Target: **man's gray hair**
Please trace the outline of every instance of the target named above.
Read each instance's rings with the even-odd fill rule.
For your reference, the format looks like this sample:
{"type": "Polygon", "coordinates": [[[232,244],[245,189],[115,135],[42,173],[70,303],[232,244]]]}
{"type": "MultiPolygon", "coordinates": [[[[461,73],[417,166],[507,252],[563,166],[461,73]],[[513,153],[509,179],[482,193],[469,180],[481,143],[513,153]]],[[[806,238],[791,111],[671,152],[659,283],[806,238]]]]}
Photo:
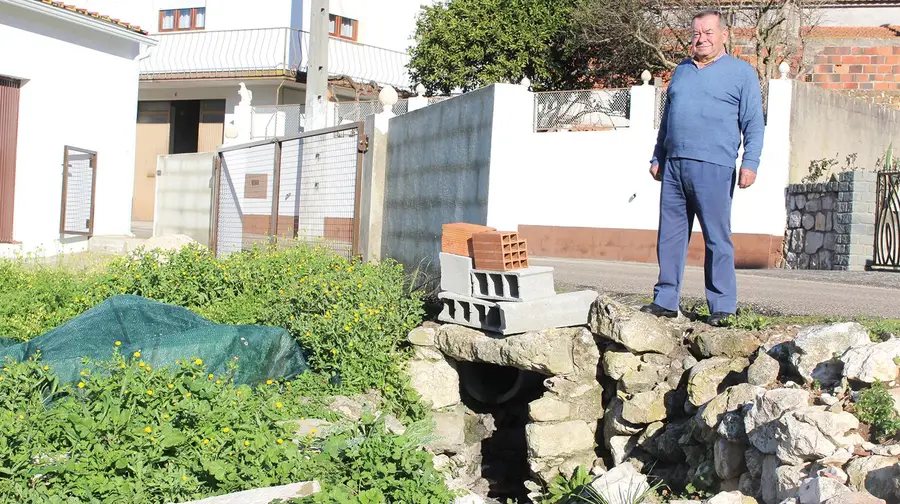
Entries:
{"type": "Polygon", "coordinates": [[[708,9],[699,12],[693,16],[692,21],[691,20],[692,25],[695,20],[709,16],[714,16],[718,18],[719,22],[720,28],[724,30],[728,27],[725,18],[719,10],[712,9],[708,9]]]}

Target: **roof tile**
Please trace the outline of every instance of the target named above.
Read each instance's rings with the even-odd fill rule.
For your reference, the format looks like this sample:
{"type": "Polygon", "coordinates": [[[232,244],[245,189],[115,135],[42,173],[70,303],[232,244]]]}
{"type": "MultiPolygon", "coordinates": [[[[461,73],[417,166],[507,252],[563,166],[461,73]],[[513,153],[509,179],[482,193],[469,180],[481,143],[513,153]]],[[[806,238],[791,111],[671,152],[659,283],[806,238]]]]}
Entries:
{"type": "Polygon", "coordinates": [[[78,13],[110,24],[116,25],[131,31],[144,35],[150,34],[136,25],[119,20],[105,15],[90,11],[86,9],[51,0],[35,0],[54,7],[78,13]]]}

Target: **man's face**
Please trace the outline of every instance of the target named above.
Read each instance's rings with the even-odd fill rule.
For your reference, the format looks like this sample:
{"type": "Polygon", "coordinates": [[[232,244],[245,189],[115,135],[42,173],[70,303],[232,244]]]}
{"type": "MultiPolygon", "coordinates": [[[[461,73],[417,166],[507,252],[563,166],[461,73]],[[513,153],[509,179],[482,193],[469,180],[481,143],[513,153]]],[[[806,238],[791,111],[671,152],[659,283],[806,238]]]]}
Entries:
{"type": "Polygon", "coordinates": [[[693,31],[692,48],[695,56],[702,59],[718,54],[724,50],[725,41],[727,37],[727,30],[721,27],[718,17],[713,15],[709,15],[693,20],[693,31]]]}

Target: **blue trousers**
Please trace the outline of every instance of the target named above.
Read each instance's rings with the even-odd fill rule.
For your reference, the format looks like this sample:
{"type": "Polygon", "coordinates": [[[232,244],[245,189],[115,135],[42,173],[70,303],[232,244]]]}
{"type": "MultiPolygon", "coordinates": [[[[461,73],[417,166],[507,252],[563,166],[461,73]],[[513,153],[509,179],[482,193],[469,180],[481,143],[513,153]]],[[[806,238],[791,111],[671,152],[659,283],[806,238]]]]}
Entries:
{"type": "Polygon", "coordinates": [[[731,215],[732,201],[736,178],[736,168],[689,159],[678,158],[666,160],[661,168],[662,175],[657,251],[659,267],[659,278],[654,290],[654,303],[670,310],[678,310],[682,286],[684,268],[695,214],[699,221],[705,242],[705,255],[704,268],[707,303],[711,312],[736,313],[737,295],[733,244],[731,240],[731,215]]]}

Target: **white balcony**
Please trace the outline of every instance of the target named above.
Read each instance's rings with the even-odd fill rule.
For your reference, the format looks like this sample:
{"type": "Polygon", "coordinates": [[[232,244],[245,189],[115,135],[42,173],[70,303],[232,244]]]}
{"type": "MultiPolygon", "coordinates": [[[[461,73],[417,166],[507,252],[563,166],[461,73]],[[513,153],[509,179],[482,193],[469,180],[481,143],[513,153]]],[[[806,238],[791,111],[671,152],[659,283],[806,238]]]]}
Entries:
{"type": "MultiPolygon", "coordinates": [[[[293,77],[308,70],[309,32],[285,28],[257,29],[154,34],[159,43],[140,64],[140,80],[162,80],[249,77],[293,77]]],[[[410,58],[406,53],[360,44],[355,42],[332,38],[329,41],[329,74],[333,76],[345,76],[362,83],[372,82],[404,89],[411,89],[407,67],[410,58]]]]}

